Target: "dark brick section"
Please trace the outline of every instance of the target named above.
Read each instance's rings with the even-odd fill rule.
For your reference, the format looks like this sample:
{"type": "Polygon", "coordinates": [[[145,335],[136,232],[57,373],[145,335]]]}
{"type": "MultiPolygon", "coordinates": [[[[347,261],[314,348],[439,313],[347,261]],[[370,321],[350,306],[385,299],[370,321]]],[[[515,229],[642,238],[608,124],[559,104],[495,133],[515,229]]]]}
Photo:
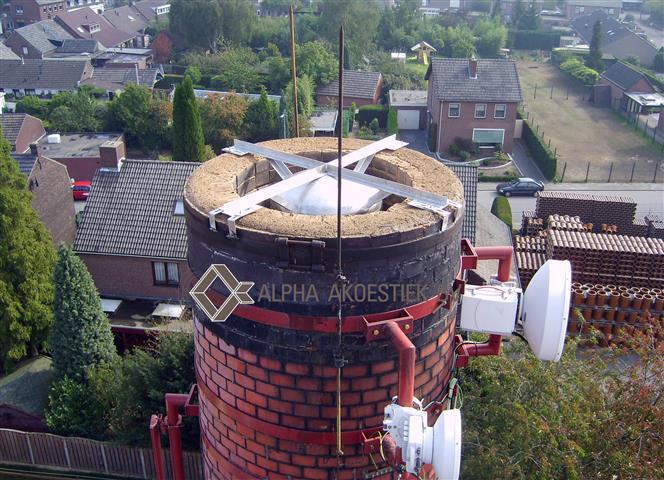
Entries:
{"type": "MultiPolygon", "coordinates": [[[[196,368],[200,389],[201,420],[207,479],[261,478],[280,479],[348,479],[363,478],[375,469],[371,459],[362,453],[361,445],[343,445],[344,455],[338,459],[333,446],[287,441],[250,426],[236,411],[275,425],[312,432],[334,432],[336,419],[336,368],[330,365],[318,365],[275,358],[271,353],[250,351],[229,343],[217,335],[215,325],[196,319],[196,368]]],[[[398,378],[398,362],[393,353],[381,361],[365,361],[348,364],[342,371],[342,429],[346,431],[381,426],[384,406],[397,394],[398,378]]],[[[418,351],[414,394],[426,402],[442,397],[453,367],[453,339],[455,326],[452,315],[438,323],[444,328],[432,328],[425,334],[413,335],[418,351]]],[[[379,468],[387,467],[375,454],[374,458],[379,468]]],[[[393,478],[391,472],[374,478],[393,478]]]]}

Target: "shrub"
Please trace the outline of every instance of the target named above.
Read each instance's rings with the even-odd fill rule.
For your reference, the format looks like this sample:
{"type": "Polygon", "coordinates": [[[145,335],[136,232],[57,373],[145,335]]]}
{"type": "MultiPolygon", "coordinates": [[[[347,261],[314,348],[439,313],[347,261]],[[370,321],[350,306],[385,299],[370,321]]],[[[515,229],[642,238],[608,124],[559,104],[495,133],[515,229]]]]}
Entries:
{"type": "Polygon", "coordinates": [[[467,152],[471,154],[475,154],[479,152],[479,144],[476,143],[469,139],[459,137],[455,137],[454,143],[459,147],[459,149],[467,152]]]}
{"type": "Polygon", "coordinates": [[[398,125],[397,114],[396,109],[390,108],[388,113],[387,130],[388,135],[393,135],[398,133],[398,125]]]}
{"type": "Polygon", "coordinates": [[[587,86],[594,85],[599,79],[599,73],[595,70],[586,66],[577,58],[569,58],[560,65],[560,69],[567,74],[587,86]]]}
{"type": "Polygon", "coordinates": [[[508,41],[512,48],[522,50],[550,50],[559,46],[560,42],[561,33],[557,32],[533,30],[510,30],[508,36],[509,40],[508,41]]]}
{"type": "Polygon", "coordinates": [[[508,199],[501,196],[497,196],[493,201],[491,209],[491,213],[497,217],[507,225],[511,231],[512,227],[512,213],[511,206],[508,199]]]}
{"type": "Polygon", "coordinates": [[[470,157],[470,153],[464,150],[460,150],[458,154],[460,158],[461,161],[467,161],[470,157]]]}
{"type": "Polygon", "coordinates": [[[379,129],[379,121],[377,118],[373,118],[369,124],[368,126],[373,135],[376,135],[379,129]]]}
{"type": "Polygon", "coordinates": [[[457,144],[454,143],[449,146],[448,151],[451,156],[455,157],[459,156],[460,150],[460,149],[457,144]]]}
{"type": "Polygon", "coordinates": [[[431,152],[435,152],[437,148],[437,124],[432,122],[428,125],[427,139],[428,147],[431,152]]]}
{"type": "Polygon", "coordinates": [[[380,128],[386,128],[387,123],[388,108],[382,105],[366,105],[360,107],[358,114],[358,119],[360,126],[367,125],[374,119],[377,119],[380,126],[380,128]]]}
{"type": "Polygon", "coordinates": [[[544,142],[541,138],[532,128],[528,122],[524,118],[523,125],[523,132],[522,136],[529,148],[531,155],[542,172],[548,180],[552,180],[555,178],[557,167],[557,158],[548,146],[544,142]]]}

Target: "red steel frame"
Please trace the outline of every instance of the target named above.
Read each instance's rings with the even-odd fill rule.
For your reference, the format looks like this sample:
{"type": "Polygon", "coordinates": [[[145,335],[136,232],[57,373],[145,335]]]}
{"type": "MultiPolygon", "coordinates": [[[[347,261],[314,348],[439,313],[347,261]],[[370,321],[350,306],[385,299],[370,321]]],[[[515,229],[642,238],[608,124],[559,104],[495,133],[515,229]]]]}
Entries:
{"type": "MultiPolygon", "coordinates": [[[[442,294],[412,306],[388,312],[363,316],[344,317],[343,332],[364,332],[368,341],[389,337],[399,357],[398,403],[402,406],[413,407],[416,349],[406,332],[412,331],[414,321],[433,313],[442,306],[449,308],[453,305],[453,297],[442,294]]],[[[165,394],[166,420],[162,416],[152,415],[150,423],[150,428],[157,480],[165,480],[160,434],[168,432],[174,480],[185,480],[180,431],[182,420],[180,408],[184,409],[184,416],[199,416],[199,407],[191,401],[198,391],[195,384],[188,394],[165,394]]],[[[233,314],[257,322],[288,328],[323,333],[333,333],[337,327],[338,317],[309,317],[273,311],[251,306],[239,306],[233,314]]],[[[502,282],[509,281],[512,269],[513,249],[507,246],[489,247],[473,247],[467,240],[463,239],[460,271],[454,286],[463,292],[464,283],[463,274],[465,270],[476,268],[478,260],[499,260],[497,279],[502,282]]],[[[309,432],[272,424],[244,415],[243,420],[277,437],[318,444],[335,444],[336,433],[309,432]]],[[[455,336],[456,367],[467,366],[470,356],[499,355],[502,341],[502,336],[492,334],[486,343],[464,343],[460,335],[455,336]]],[[[372,437],[379,428],[345,432],[343,438],[346,443],[363,443],[365,452],[375,452],[377,439],[372,437]]],[[[400,452],[388,454],[391,466],[400,463],[400,452]]],[[[216,398],[205,387],[199,392],[210,401],[217,403],[216,398]]],[[[207,293],[212,301],[223,300],[223,296],[211,291],[207,293]]],[[[388,440],[385,445],[388,451],[394,451],[394,445],[388,440]]],[[[219,401],[219,408],[228,409],[223,402],[219,401]]],[[[232,415],[244,414],[233,409],[232,415]]],[[[439,412],[440,406],[435,404],[434,410],[439,412]]]]}

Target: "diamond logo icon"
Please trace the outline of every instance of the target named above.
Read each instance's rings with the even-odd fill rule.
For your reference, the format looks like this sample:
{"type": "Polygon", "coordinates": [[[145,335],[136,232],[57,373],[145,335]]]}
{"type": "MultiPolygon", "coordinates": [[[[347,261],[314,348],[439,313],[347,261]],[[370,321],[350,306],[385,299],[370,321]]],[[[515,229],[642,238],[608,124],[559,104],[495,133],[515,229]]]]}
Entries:
{"type": "Polygon", "coordinates": [[[248,293],[253,286],[255,282],[240,282],[224,264],[212,264],[189,293],[196,303],[206,314],[212,322],[222,322],[226,320],[239,305],[248,304],[252,304],[255,302],[248,293]],[[230,292],[221,306],[217,307],[210,299],[206,293],[210,287],[218,278],[230,292]]]}

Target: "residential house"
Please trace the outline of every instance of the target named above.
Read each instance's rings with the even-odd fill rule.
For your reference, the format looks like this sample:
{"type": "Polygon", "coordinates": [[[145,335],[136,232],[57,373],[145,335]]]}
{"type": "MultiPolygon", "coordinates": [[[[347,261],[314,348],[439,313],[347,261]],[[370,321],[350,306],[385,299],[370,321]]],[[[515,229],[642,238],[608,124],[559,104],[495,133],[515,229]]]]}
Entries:
{"type": "Polygon", "coordinates": [[[7,17],[4,23],[6,29],[10,31],[33,23],[48,19],[52,19],[58,14],[65,12],[67,8],[66,0],[12,0],[5,5],[5,13],[7,17]]]}
{"type": "Polygon", "coordinates": [[[105,8],[105,4],[104,0],[67,0],[68,10],[71,10],[84,7],[88,7],[100,15],[104,13],[105,8]]]}
{"type": "Polygon", "coordinates": [[[91,77],[81,82],[81,85],[88,85],[105,90],[110,98],[122,91],[128,83],[132,83],[147,87],[148,89],[152,90],[156,82],[163,77],[163,69],[159,68],[138,69],[137,67],[122,67],[109,66],[100,68],[94,68],[91,77]]]}
{"type": "Polygon", "coordinates": [[[35,143],[45,135],[45,131],[41,120],[25,113],[6,113],[0,115],[0,124],[4,137],[9,143],[11,147],[11,151],[20,154],[28,152],[31,144],[35,143]]]}
{"type": "Polygon", "coordinates": [[[37,151],[32,153],[42,156],[46,156],[61,163],[67,167],[70,177],[77,181],[91,181],[99,168],[118,170],[126,156],[126,150],[123,133],[87,133],[73,133],[51,134],[41,138],[37,143],[37,151]]]}
{"type": "Polygon", "coordinates": [[[72,38],[64,40],[60,46],[49,56],[52,58],[57,58],[76,57],[87,56],[93,58],[103,53],[105,49],[96,39],[86,39],[72,38]]]}
{"type": "Polygon", "coordinates": [[[117,29],[128,32],[133,33],[136,38],[135,46],[145,48],[149,46],[149,35],[146,34],[145,31],[149,24],[140,13],[134,5],[125,5],[105,12],[103,17],[117,29]]]}
{"type": "Polygon", "coordinates": [[[468,10],[471,5],[472,5],[471,0],[422,0],[420,10],[423,14],[428,16],[437,15],[441,13],[449,11],[468,10]]]}
{"type": "Polygon", "coordinates": [[[25,95],[52,95],[62,91],[71,91],[76,90],[81,82],[92,75],[92,66],[88,60],[67,58],[66,59],[46,58],[47,59],[0,60],[0,91],[12,94],[17,97],[25,95]]]}
{"type": "Polygon", "coordinates": [[[142,0],[134,3],[133,4],[134,9],[141,15],[143,20],[148,23],[151,23],[167,19],[170,11],[170,5],[169,0],[142,0]]]}
{"type": "Polygon", "coordinates": [[[58,47],[62,45],[64,41],[73,37],[57,23],[53,20],[43,20],[16,29],[11,33],[5,43],[14,53],[20,57],[27,59],[41,59],[46,57],[55,52],[58,47]]]}
{"type": "Polygon", "coordinates": [[[389,106],[396,111],[399,130],[420,130],[426,128],[427,110],[427,91],[409,90],[389,90],[389,106]]]}
{"type": "Polygon", "coordinates": [[[625,94],[648,94],[657,93],[656,89],[644,74],[627,64],[620,61],[617,61],[603,72],[600,77],[598,85],[609,87],[610,95],[610,106],[616,109],[620,107],[625,109],[629,101],[629,97],[625,94]]]}
{"type": "Polygon", "coordinates": [[[618,59],[630,57],[638,58],[640,64],[646,66],[652,66],[658,49],[647,40],[630,30],[620,22],[603,11],[599,10],[592,13],[578,17],[571,21],[570,25],[576,32],[586,45],[590,45],[592,39],[594,24],[599,20],[602,27],[602,31],[600,49],[604,55],[608,54],[618,59]]]}
{"type": "Polygon", "coordinates": [[[51,235],[54,245],[58,246],[60,243],[73,244],[76,231],[76,216],[71,187],[71,180],[66,166],[48,157],[36,155],[36,147],[33,143],[31,152],[24,154],[13,154],[12,156],[18,164],[20,170],[27,178],[28,187],[32,194],[32,206],[51,235]]]}
{"type": "Polygon", "coordinates": [[[126,160],[118,171],[98,170],[92,184],[92,188],[75,241],[74,248],[89,270],[101,295],[108,298],[188,301],[188,293],[195,281],[187,263],[187,235],[184,215],[183,194],[186,180],[200,164],[185,162],[169,162],[146,160],[126,160]]]}
{"type": "MultiPolygon", "coordinates": [[[[383,77],[381,73],[349,70],[345,70],[343,74],[344,86],[344,107],[349,107],[353,103],[359,106],[379,103],[382,94],[383,84],[383,77]]],[[[336,105],[338,101],[338,79],[336,79],[329,84],[318,88],[316,102],[320,106],[336,105]]]]}
{"type": "Polygon", "coordinates": [[[94,67],[132,68],[141,70],[153,67],[153,51],[148,48],[108,48],[94,56],[91,60],[94,67]]]}
{"type": "Polygon", "coordinates": [[[498,146],[504,151],[509,153],[512,149],[518,104],[523,100],[516,65],[513,61],[502,59],[483,59],[433,58],[425,77],[428,81],[427,103],[428,107],[428,127],[435,130],[436,151],[445,157],[450,145],[454,143],[456,138],[469,139],[479,144],[480,148],[498,146]]]}
{"type": "Polygon", "coordinates": [[[618,18],[622,8],[623,0],[564,0],[563,10],[568,18],[572,19],[576,17],[596,12],[601,12],[616,19],[618,18]]]}
{"type": "Polygon", "coordinates": [[[61,26],[73,36],[77,38],[94,39],[98,41],[105,47],[126,47],[135,46],[135,42],[136,34],[124,31],[116,28],[101,15],[98,14],[88,7],[83,7],[78,9],[63,13],[58,15],[55,19],[61,26]]]}

